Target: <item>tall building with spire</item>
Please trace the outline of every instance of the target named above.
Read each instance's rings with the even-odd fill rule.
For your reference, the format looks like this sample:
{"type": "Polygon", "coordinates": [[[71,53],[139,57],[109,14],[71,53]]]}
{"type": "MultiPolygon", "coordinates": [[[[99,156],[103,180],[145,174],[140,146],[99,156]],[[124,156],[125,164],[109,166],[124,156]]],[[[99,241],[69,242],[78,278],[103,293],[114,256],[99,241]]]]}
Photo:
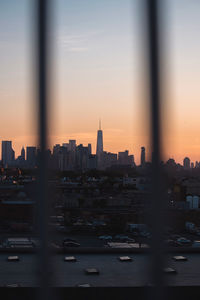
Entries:
{"type": "Polygon", "coordinates": [[[101,129],[101,120],[99,120],[99,130],[97,132],[97,145],[96,149],[97,163],[98,168],[102,167],[101,166],[101,163],[103,151],[103,131],[101,129]]]}
{"type": "Polygon", "coordinates": [[[98,157],[98,155],[103,153],[103,131],[101,129],[101,120],[99,120],[99,130],[97,132],[97,141],[96,154],[98,157]]]}

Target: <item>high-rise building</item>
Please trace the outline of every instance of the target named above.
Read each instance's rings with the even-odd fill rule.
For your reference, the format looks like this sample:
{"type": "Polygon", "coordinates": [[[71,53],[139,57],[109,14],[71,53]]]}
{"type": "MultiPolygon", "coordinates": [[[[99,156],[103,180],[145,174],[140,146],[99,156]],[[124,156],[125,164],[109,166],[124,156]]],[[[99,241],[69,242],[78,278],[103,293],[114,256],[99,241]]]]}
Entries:
{"type": "Polygon", "coordinates": [[[26,158],[28,167],[32,167],[32,168],[36,166],[36,147],[33,146],[29,147],[29,145],[26,149],[26,153],[27,157],[26,158]]]}
{"type": "Polygon", "coordinates": [[[144,166],[145,164],[145,147],[141,147],[141,166],[144,166]]]}
{"type": "Polygon", "coordinates": [[[118,152],[118,164],[121,165],[127,165],[134,166],[134,157],[133,155],[129,155],[129,151],[127,150],[123,151],[125,152],[118,152]]]}
{"type": "Polygon", "coordinates": [[[102,161],[101,163],[103,152],[103,131],[101,129],[101,119],[99,122],[99,130],[97,132],[97,145],[96,149],[97,163],[98,168],[101,168],[102,161]]]}
{"type": "Polygon", "coordinates": [[[117,164],[117,154],[104,151],[102,155],[102,162],[101,169],[105,170],[106,169],[111,167],[117,164]]]}
{"type": "Polygon", "coordinates": [[[15,158],[15,154],[13,149],[12,148],[12,141],[2,141],[2,160],[3,166],[7,166],[11,165],[15,158]]]}
{"type": "Polygon", "coordinates": [[[89,142],[88,146],[88,150],[90,155],[92,154],[92,146],[89,142]]]}
{"type": "Polygon", "coordinates": [[[75,152],[76,148],[76,140],[69,140],[69,151],[71,151],[75,152]]]}
{"type": "Polygon", "coordinates": [[[103,131],[101,129],[101,119],[99,122],[99,130],[97,132],[97,145],[96,152],[97,156],[103,153],[103,131]]]}
{"type": "Polygon", "coordinates": [[[64,143],[63,142],[62,147],[68,148],[66,149],[69,150],[69,143],[64,143]]]}
{"type": "Polygon", "coordinates": [[[185,169],[190,169],[190,159],[187,157],[185,157],[183,161],[184,170],[185,169]]]}
{"type": "Polygon", "coordinates": [[[21,152],[21,159],[24,160],[25,160],[25,151],[24,147],[22,147],[21,152]]]}
{"type": "Polygon", "coordinates": [[[81,144],[77,146],[76,151],[76,169],[83,171],[87,170],[89,166],[89,151],[88,147],[85,147],[81,144]]]}

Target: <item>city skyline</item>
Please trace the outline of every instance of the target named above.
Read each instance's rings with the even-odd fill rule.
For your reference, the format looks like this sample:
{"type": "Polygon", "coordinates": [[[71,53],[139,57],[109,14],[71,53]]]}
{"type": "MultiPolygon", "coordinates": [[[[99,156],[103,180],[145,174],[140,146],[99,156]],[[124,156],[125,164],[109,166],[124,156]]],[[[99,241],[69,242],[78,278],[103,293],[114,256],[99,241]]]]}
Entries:
{"type": "MultiPolygon", "coordinates": [[[[135,157],[134,153],[131,153],[128,148],[127,148],[122,151],[117,151],[113,153],[102,147],[101,146],[99,151],[98,143],[99,135],[99,131],[101,131],[103,137],[103,130],[99,129],[98,128],[97,133],[96,148],[93,148],[91,143],[77,143],[77,140],[73,139],[68,139],[68,143],[67,141],[60,143],[59,144],[55,143],[50,147],[46,150],[50,150],[53,155],[54,148],[58,146],[62,148],[63,147],[67,147],[70,143],[74,143],[73,150],[74,152],[76,148],[76,147],[81,146],[90,148],[89,152],[93,155],[94,155],[98,158],[103,152],[110,154],[114,154],[118,156],[118,160],[119,158],[121,153],[130,152],[130,156],[133,156],[133,161],[136,166],[140,165],[144,167],[145,163],[147,162],[151,162],[151,159],[146,159],[146,151],[149,151],[143,146],[138,146],[140,149],[140,161],[138,162],[135,161],[135,157]]],[[[35,145],[23,145],[20,150],[20,153],[16,155],[16,152],[13,146],[13,141],[9,140],[2,140],[1,143],[1,157],[0,155],[3,164],[3,155],[7,157],[9,155],[11,158],[12,156],[11,160],[15,160],[20,158],[21,157],[25,160],[29,160],[28,156],[35,156],[36,152],[39,147],[35,145]],[[7,151],[7,147],[6,142],[11,149],[11,153],[7,154],[6,152],[7,151]],[[30,153],[29,155],[28,152],[34,152],[34,155],[30,153]],[[4,150],[5,154],[2,154],[4,150]],[[5,152],[4,148],[6,148],[5,152]]],[[[199,167],[200,163],[200,161],[192,161],[189,156],[184,156],[186,157],[183,157],[181,162],[176,161],[173,157],[169,157],[165,160],[163,160],[164,162],[165,163],[169,161],[173,161],[174,160],[176,164],[180,164],[181,165],[186,169],[194,168],[195,167],[199,167]]],[[[103,144],[103,139],[102,137],[102,141],[99,142],[103,144]]],[[[71,151],[73,149],[67,149],[71,151]]]]}
{"type": "MultiPolygon", "coordinates": [[[[58,0],[55,5],[52,35],[53,48],[52,67],[54,76],[51,93],[52,114],[49,131],[51,147],[54,143],[60,143],[68,137],[84,144],[89,140],[94,150],[96,143],[96,121],[101,115],[104,126],[104,145],[106,150],[112,152],[123,151],[125,147],[135,154],[135,161],[140,162],[140,145],[150,149],[149,142],[149,118],[147,89],[145,85],[146,77],[146,70],[143,63],[145,54],[143,19],[141,15],[141,1],[122,0],[83,1],[77,0],[76,4],[71,0],[66,1],[58,0]]],[[[200,30],[200,23],[198,13],[200,9],[200,1],[170,0],[165,4],[165,14],[163,18],[164,35],[164,74],[165,80],[162,115],[163,125],[163,150],[164,158],[172,157],[181,164],[184,157],[189,156],[193,162],[199,159],[200,147],[198,106],[200,95],[198,78],[200,68],[199,53],[200,45],[199,40],[195,38],[200,30]]],[[[31,1],[21,0],[16,1],[8,0],[1,0],[0,5],[0,36],[1,40],[0,55],[0,62],[2,71],[0,75],[0,97],[2,112],[0,123],[1,131],[0,140],[13,140],[16,153],[20,154],[21,146],[27,144],[32,145],[37,143],[37,129],[34,86],[34,27],[33,8],[31,1]]]]}

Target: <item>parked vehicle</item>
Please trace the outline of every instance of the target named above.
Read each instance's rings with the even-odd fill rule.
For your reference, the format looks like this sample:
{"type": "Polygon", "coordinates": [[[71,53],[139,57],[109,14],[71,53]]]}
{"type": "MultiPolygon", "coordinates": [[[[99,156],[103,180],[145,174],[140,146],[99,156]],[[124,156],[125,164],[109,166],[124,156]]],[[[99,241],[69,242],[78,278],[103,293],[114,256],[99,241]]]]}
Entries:
{"type": "Polygon", "coordinates": [[[200,241],[197,240],[193,242],[192,247],[199,248],[200,246],[200,241]]]}
{"type": "Polygon", "coordinates": [[[70,233],[71,229],[69,227],[63,226],[58,226],[60,227],[56,227],[56,230],[60,232],[66,233],[70,233]]]}
{"type": "Polygon", "coordinates": [[[129,238],[129,236],[126,240],[126,242],[131,243],[135,243],[135,240],[133,238],[129,238]]]}
{"type": "Polygon", "coordinates": [[[100,240],[104,240],[109,241],[107,240],[112,240],[112,236],[106,235],[102,235],[104,236],[99,236],[99,237],[100,240]]]}
{"type": "Polygon", "coordinates": [[[115,241],[126,242],[130,242],[134,243],[136,241],[134,239],[127,237],[129,236],[123,235],[116,235],[114,238],[115,241]]]}
{"type": "Polygon", "coordinates": [[[11,283],[9,284],[5,284],[4,287],[12,288],[21,287],[23,286],[19,283],[11,283]]]}
{"type": "Polygon", "coordinates": [[[183,237],[181,237],[177,239],[177,242],[181,244],[182,245],[187,245],[192,243],[191,240],[188,239],[183,237]]]}
{"type": "Polygon", "coordinates": [[[67,242],[71,242],[78,243],[77,240],[70,238],[64,238],[63,241],[63,243],[67,242]]]}
{"type": "Polygon", "coordinates": [[[70,242],[66,242],[62,245],[65,247],[80,247],[80,244],[75,242],[69,241],[70,242]]]}
{"type": "Polygon", "coordinates": [[[172,247],[178,247],[182,245],[178,242],[171,239],[168,239],[164,241],[165,244],[172,247]]]}

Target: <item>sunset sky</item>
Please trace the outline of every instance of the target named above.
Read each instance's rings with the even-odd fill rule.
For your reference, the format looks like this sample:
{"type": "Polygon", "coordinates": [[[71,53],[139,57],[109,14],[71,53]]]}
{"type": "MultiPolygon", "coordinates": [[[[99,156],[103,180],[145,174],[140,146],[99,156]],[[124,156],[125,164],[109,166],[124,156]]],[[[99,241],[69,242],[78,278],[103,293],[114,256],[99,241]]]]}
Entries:
{"type": "MultiPolygon", "coordinates": [[[[53,45],[52,58],[52,77],[50,93],[52,105],[49,130],[50,144],[63,143],[71,139],[76,139],[78,143],[92,143],[93,152],[96,152],[96,133],[100,117],[102,121],[102,128],[104,132],[104,150],[116,152],[128,149],[135,155],[136,163],[139,163],[141,145],[149,148],[149,122],[148,97],[146,81],[145,56],[146,52],[145,41],[144,14],[141,0],[53,0],[54,6],[51,39],[53,45]]],[[[200,41],[199,37],[200,27],[200,1],[194,0],[168,0],[163,8],[162,17],[163,61],[162,65],[164,76],[162,108],[164,158],[173,157],[177,162],[181,162],[185,156],[189,156],[192,161],[200,160],[200,41]]],[[[35,62],[34,24],[35,20],[33,0],[0,0],[0,101],[1,105],[0,130],[0,140],[12,140],[17,156],[23,145],[32,145],[37,142],[36,115],[35,103],[36,99],[34,80],[35,62]]]]}

